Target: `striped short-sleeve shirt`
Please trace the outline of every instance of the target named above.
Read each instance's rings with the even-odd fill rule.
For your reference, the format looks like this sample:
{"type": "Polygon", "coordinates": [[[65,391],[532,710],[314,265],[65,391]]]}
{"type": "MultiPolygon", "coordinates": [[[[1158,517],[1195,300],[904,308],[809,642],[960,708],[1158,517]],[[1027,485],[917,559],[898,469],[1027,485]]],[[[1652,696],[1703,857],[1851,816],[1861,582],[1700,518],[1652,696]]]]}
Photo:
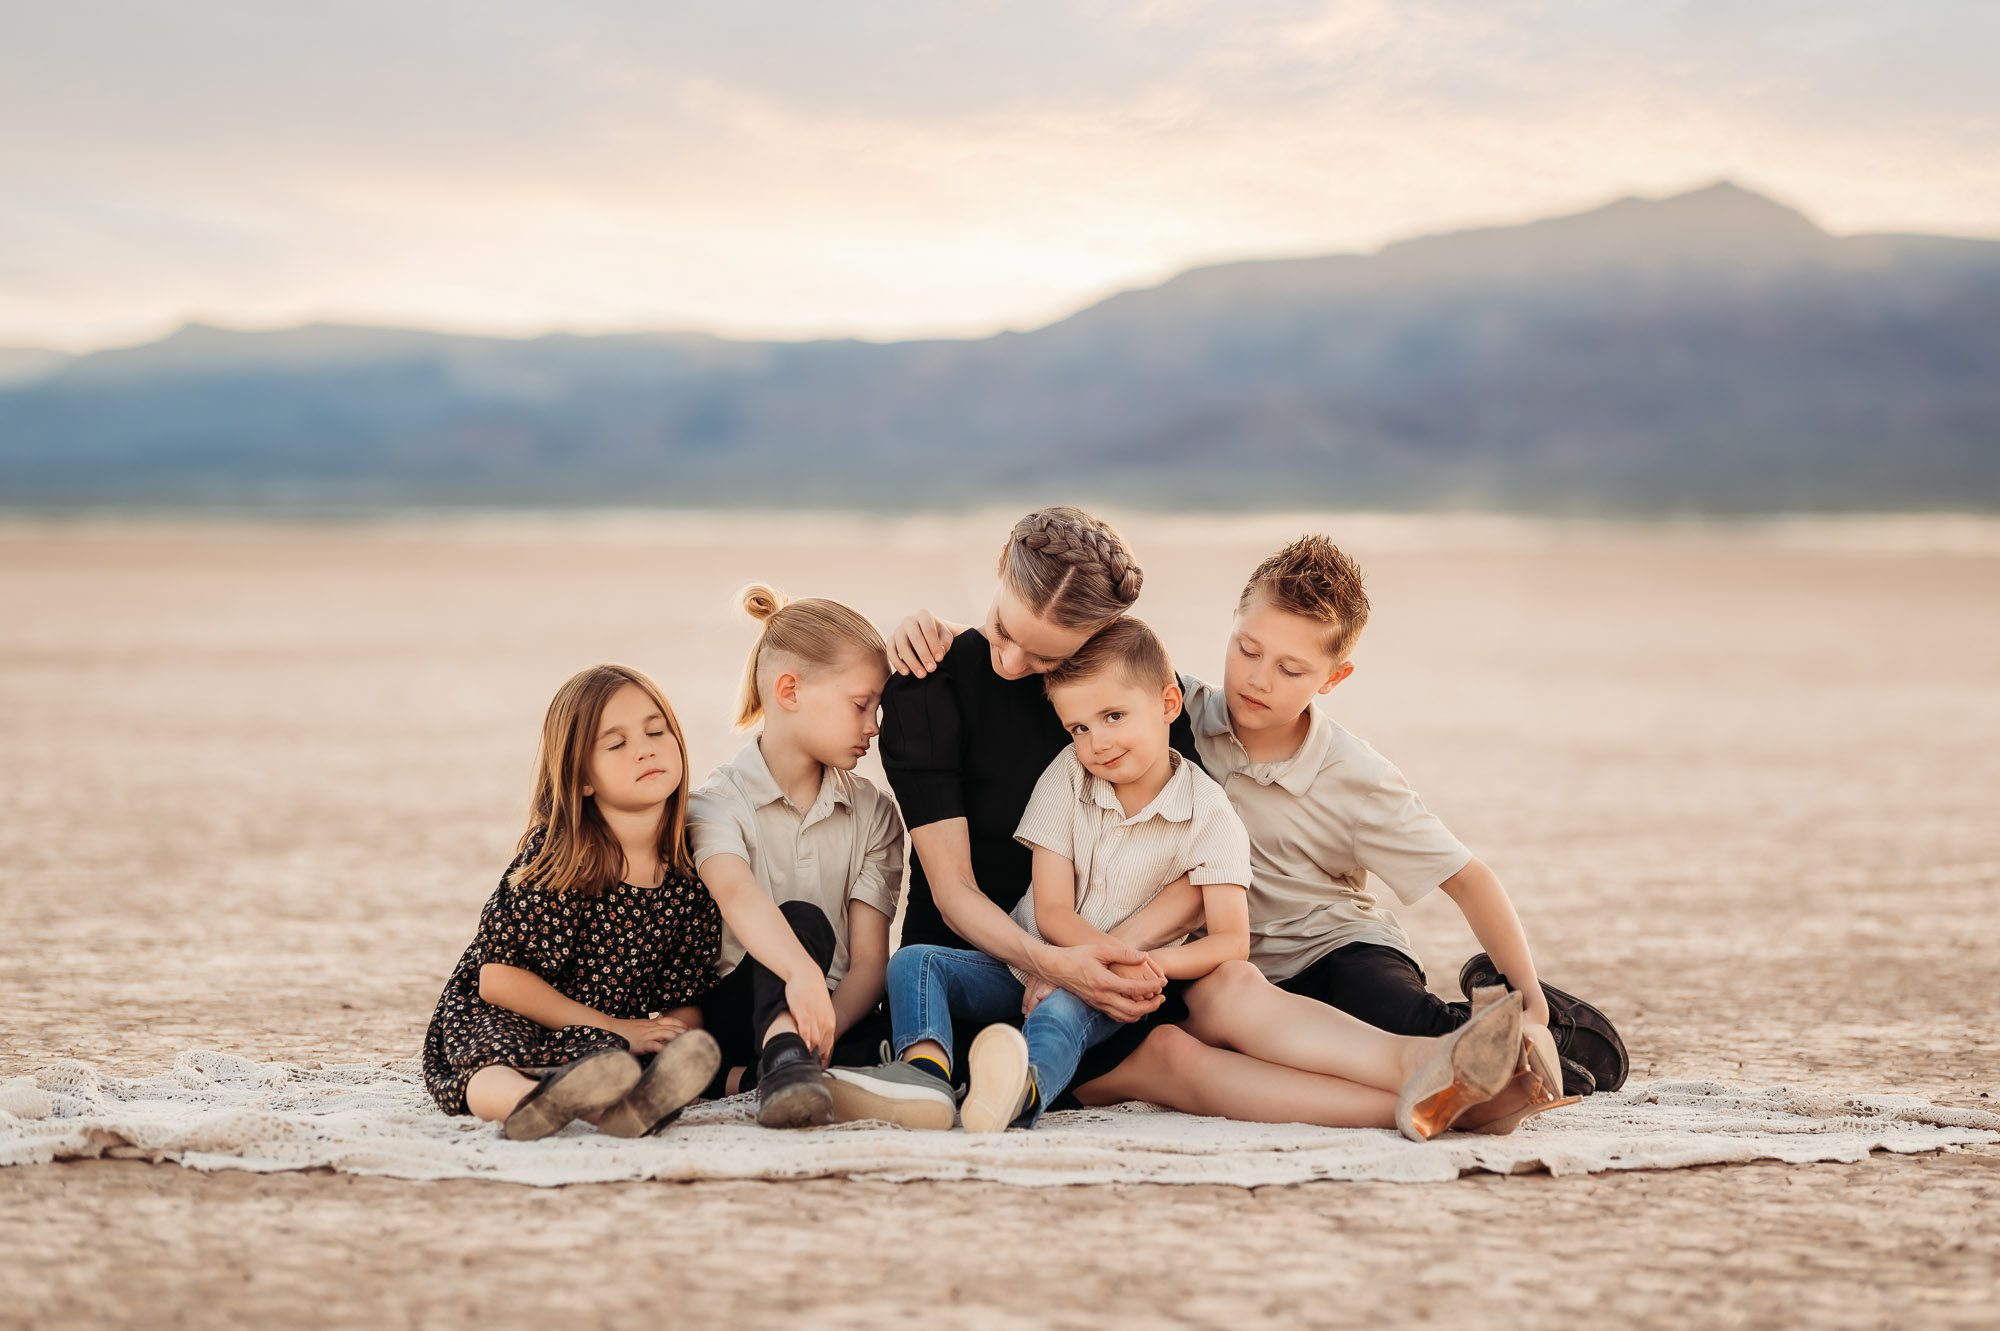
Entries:
{"type": "MultiPolygon", "coordinates": [[[[1195,885],[1230,884],[1248,886],[1252,870],[1249,837],[1221,788],[1194,763],[1169,750],[1174,772],[1157,796],[1135,815],[1125,814],[1112,784],[1088,772],[1071,747],[1057,756],[1039,780],[1015,835],[1023,845],[1045,849],[1070,860],[1075,871],[1077,916],[1095,928],[1108,932],[1152,900],[1164,886],[1186,873],[1195,885]]],[[[1022,928],[1037,938],[1032,891],[1024,894],[1011,915],[1022,928]]]]}

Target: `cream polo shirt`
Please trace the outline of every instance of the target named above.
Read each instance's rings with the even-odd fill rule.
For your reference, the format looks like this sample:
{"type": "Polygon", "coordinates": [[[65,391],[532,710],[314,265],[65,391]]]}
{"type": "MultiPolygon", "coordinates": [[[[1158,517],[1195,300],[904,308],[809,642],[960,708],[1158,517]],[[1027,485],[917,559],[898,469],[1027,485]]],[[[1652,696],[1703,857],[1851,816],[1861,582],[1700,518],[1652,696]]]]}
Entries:
{"type": "Polygon", "coordinates": [[[1249,888],[1251,959],[1272,981],[1288,980],[1340,946],[1366,942],[1390,947],[1415,957],[1410,941],[1395,918],[1367,888],[1370,872],[1406,904],[1412,904],[1466,866],[1472,855],[1420,801],[1400,771],[1373,749],[1331,720],[1315,700],[1307,734],[1297,753],[1276,762],[1252,763],[1231,729],[1223,691],[1198,680],[1181,676],[1201,762],[1219,782],[1250,834],[1254,878],[1249,888]]]}
{"type": "MultiPolygon", "coordinates": [[[[1220,786],[1177,751],[1169,750],[1172,773],[1162,790],[1137,814],[1126,816],[1112,784],[1088,772],[1070,747],[1057,756],[1038,781],[1016,833],[1016,841],[1063,855],[1074,865],[1078,917],[1099,930],[1109,931],[1151,900],[1166,885],[1186,873],[1194,884],[1249,884],[1252,867],[1250,839],[1220,786]]],[[[1037,939],[1032,889],[1015,906],[1011,917],[1037,939]]]]}
{"type": "MultiPolygon", "coordinates": [[[[696,866],[719,854],[735,854],[748,862],[759,884],[778,902],[803,901],[821,908],[832,927],[837,948],[825,975],[831,989],[845,976],[849,963],[847,902],[859,901],[893,920],[902,886],[904,825],[893,801],[864,777],[828,767],[813,805],[801,812],[781,791],[754,740],[729,763],[717,768],[689,800],[689,837],[696,866]]],[[[732,972],[745,956],[743,946],[725,926],[717,968],[719,976],[732,972]]]]}

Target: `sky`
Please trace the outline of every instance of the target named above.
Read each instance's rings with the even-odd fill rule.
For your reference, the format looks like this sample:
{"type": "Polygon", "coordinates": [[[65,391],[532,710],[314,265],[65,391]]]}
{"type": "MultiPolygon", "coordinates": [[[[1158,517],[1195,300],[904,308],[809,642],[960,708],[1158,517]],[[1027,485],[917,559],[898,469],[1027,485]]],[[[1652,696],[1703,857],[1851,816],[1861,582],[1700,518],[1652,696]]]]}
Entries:
{"type": "Polygon", "coordinates": [[[913,3],[747,0],[735,4],[365,0],[327,7],[259,0],[0,2],[0,344],[80,350],[152,339],[189,320],[262,328],[325,320],[497,333],[691,328],[750,338],[964,336],[1038,326],[1118,289],[1155,283],[1200,262],[1369,250],[1410,235],[1573,212],[1628,194],[1666,195],[1727,178],[1799,208],[1830,230],[2000,236],[2000,7],[1983,0],[1556,3],[1552,0],[1176,0],[913,3]]]}

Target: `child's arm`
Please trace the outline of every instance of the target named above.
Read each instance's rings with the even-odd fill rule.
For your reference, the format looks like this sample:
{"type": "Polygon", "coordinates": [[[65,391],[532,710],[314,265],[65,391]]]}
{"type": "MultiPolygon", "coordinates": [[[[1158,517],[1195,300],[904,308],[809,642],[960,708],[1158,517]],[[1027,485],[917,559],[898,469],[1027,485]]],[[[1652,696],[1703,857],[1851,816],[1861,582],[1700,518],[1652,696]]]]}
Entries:
{"type": "Polygon", "coordinates": [[[890,924],[899,906],[903,881],[905,828],[897,806],[869,783],[858,782],[856,811],[865,815],[867,822],[866,846],[860,867],[847,887],[844,905],[847,946],[847,969],[832,997],[837,1041],[879,1005],[886,990],[890,924]]]}
{"type": "Polygon", "coordinates": [[[1168,884],[1145,905],[1110,930],[1112,938],[1140,948],[1157,948],[1184,937],[1202,924],[1203,916],[1203,896],[1201,890],[1193,885],[1188,874],[1184,875],[1168,884]]]}
{"type": "Polygon", "coordinates": [[[1475,857],[1439,886],[1459,907],[1473,933],[1500,972],[1524,998],[1524,1020],[1546,1026],[1551,1018],[1523,929],[1509,895],[1493,870],[1475,857]]]}
{"type": "Polygon", "coordinates": [[[752,957],[785,981],[788,1011],[807,1045],[825,1058],[832,1049],[834,1016],[823,973],[806,952],[773,899],[757,881],[748,861],[734,854],[718,853],[701,862],[697,870],[730,929],[752,957]]]}
{"type": "Polygon", "coordinates": [[[1206,936],[1192,942],[1154,949],[1149,954],[1156,965],[1170,979],[1198,979],[1229,960],[1248,960],[1250,937],[1246,887],[1234,884],[1202,884],[1201,889],[1206,936]]]}
{"type": "Polygon", "coordinates": [[[1118,941],[1109,933],[1097,929],[1081,919],[1075,908],[1076,891],[1074,865],[1069,858],[1038,845],[1033,847],[1031,885],[1036,930],[1047,942],[1064,947],[1118,941]]]}
{"type": "MultiPolygon", "coordinates": [[[[482,963],[479,973],[479,995],[484,1001],[517,1013],[549,1029],[586,1025],[618,1034],[635,1053],[652,1053],[689,1028],[682,1008],[658,1018],[616,1019],[567,997],[532,971],[503,963],[482,963]]],[[[694,1008],[696,1026],[699,1022],[699,1010],[694,1008]]]]}
{"type": "Polygon", "coordinates": [[[879,910],[863,902],[850,900],[847,904],[848,969],[832,994],[836,1042],[879,1004],[886,990],[886,970],[889,954],[890,918],[879,910]]]}

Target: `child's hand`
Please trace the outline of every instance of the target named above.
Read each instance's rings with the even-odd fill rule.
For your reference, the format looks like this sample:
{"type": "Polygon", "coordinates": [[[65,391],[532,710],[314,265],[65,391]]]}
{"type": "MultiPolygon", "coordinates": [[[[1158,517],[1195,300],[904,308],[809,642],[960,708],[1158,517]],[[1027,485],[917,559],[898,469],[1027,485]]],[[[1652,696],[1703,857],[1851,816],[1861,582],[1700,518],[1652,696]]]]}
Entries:
{"type": "Polygon", "coordinates": [[[641,1019],[614,1019],[610,1024],[611,1031],[625,1040],[633,1054],[649,1054],[657,1052],[666,1044],[689,1029],[687,1022],[671,1017],[649,1017],[641,1019]]]}
{"type": "Polygon", "coordinates": [[[836,1021],[823,973],[814,969],[787,982],[786,991],[787,1006],[800,1036],[819,1057],[823,1065],[829,1060],[833,1044],[836,1021]]]}
{"type": "Polygon", "coordinates": [[[1142,961],[1135,963],[1112,963],[1109,968],[1113,974],[1122,978],[1147,981],[1154,984],[1153,995],[1163,991],[1167,977],[1149,952],[1142,961]]]}
{"type": "Polygon", "coordinates": [[[1036,1006],[1056,990],[1056,986],[1046,981],[1037,979],[1029,982],[1024,989],[1024,995],[1021,1012],[1024,1018],[1032,1013],[1036,1006]]]}

